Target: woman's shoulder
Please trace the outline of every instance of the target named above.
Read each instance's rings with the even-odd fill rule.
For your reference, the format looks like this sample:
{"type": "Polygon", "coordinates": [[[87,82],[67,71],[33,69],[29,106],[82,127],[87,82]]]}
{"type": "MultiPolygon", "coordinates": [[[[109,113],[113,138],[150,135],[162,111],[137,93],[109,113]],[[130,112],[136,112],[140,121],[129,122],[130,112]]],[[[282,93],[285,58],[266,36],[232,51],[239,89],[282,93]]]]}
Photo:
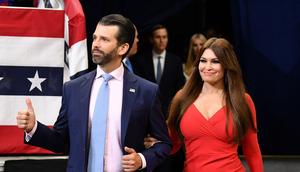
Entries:
{"type": "Polygon", "coordinates": [[[253,115],[255,115],[256,114],[255,105],[250,95],[251,94],[245,93],[245,95],[246,101],[253,115]]]}
{"type": "Polygon", "coordinates": [[[252,98],[249,93],[246,92],[245,95],[246,100],[248,104],[253,104],[253,102],[252,98]]]}

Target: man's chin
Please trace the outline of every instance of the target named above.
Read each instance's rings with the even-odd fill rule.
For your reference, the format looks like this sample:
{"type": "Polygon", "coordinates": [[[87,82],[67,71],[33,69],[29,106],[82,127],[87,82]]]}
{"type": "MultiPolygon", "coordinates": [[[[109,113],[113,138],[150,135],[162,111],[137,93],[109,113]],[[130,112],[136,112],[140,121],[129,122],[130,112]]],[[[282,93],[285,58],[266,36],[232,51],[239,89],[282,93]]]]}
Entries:
{"type": "Polygon", "coordinates": [[[100,56],[94,56],[94,54],[92,59],[93,63],[94,63],[98,65],[100,64],[101,65],[103,60],[102,60],[100,56]]]}

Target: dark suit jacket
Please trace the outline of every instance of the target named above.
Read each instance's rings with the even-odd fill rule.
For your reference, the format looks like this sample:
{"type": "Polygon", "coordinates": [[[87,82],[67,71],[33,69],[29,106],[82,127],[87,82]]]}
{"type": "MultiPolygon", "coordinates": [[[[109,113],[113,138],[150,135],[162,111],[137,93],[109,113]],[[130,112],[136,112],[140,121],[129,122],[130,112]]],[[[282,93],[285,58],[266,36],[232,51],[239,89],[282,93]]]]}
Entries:
{"type": "MultiPolygon", "coordinates": [[[[178,90],[182,88],[185,82],[185,78],[183,74],[182,64],[180,58],[177,56],[173,54],[167,52],[166,54],[164,66],[163,71],[159,85],[159,90],[160,88],[162,106],[164,114],[167,115],[168,108],[170,103],[172,99],[175,95],[178,90]]],[[[134,72],[136,74],[152,82],[156,83],[156,81],[154,71],[154,66],[152,56],[152,52],[148,52],[132,59],[131,61],[133,66],[134,72]]]]}
{"type": "MultiPolygon", "coordinates": [[[[142,153],[146,159],[147,167],[144,171],[152,171],[168,154],[171,148],[171,144],[169,139],[166,124],[161,109],[160,102],[158,98],[158,87],[154,84],[124,70],[123,97],[123,102],[121,116],[121,141],[122,147],[128,146],[133,148],[138,152],[142,153]],[[144,149],[143,140],[149,134],[161,141],[149,149],[144,149]],[[131,91],[135,88],[135,92],[131,91]]],[[[90,95],[93,81],[97,72],[93,71],[76,79],[68,82],[64,85],[63,90],[62,104],[58,118],[52,130],[39,122],[36,131],[28,144],[42,147],[57,152],[61,152],[68,151],[69,157],[67,168],[67,172],[83,172],[87,170],[87,164],[89,148],[88,145],[88,130],[89,108],[90,95]]]]}

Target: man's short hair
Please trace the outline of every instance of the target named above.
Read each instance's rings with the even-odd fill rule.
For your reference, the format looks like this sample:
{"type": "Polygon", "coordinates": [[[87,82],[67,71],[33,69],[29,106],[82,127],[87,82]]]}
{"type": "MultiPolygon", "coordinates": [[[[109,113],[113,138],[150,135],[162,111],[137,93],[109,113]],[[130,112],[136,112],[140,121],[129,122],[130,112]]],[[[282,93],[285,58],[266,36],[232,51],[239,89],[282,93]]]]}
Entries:
{"type": "Polygon", "coordinates": [[[118,41],[118,45],[121,45],[125,43],[128,43],[130,47],[124,56],[125,57],[131,48],[133,44],[135,36],[135,31],[134,24],[127,18],[119,14],[109,14],[111,15],[107,15],[101,18],[98,24],[106,26],[117,26],[119,29],[118,33],[116,37],[117,41],[118,41]]]}

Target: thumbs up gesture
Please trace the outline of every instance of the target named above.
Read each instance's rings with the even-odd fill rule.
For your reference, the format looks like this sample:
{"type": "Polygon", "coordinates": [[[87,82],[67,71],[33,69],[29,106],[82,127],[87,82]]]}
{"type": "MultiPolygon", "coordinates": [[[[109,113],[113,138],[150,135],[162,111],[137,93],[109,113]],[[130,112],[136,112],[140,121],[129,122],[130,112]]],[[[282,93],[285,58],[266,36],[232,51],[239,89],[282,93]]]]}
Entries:
{"type": "Polygon", "coordinates": [[[133,148],[125,147],[124,149],[128,154],[123,156],[122,159],[122,166],[124,170],[124,171],[128,172],[135,171],[142,167],[142,161],[140,156],[136,152],[133,148]]]}
{"type": "Polygon", "coordinates": [[[28,98],[26,98],[26,100],[27,110],[19,111],[16,118],[17,120],[17,124],[19,129],[20,128],[24,130],[28,133],[32,130],[34,126],[36,121],[34,111],[31,100],[28,98]]]}

